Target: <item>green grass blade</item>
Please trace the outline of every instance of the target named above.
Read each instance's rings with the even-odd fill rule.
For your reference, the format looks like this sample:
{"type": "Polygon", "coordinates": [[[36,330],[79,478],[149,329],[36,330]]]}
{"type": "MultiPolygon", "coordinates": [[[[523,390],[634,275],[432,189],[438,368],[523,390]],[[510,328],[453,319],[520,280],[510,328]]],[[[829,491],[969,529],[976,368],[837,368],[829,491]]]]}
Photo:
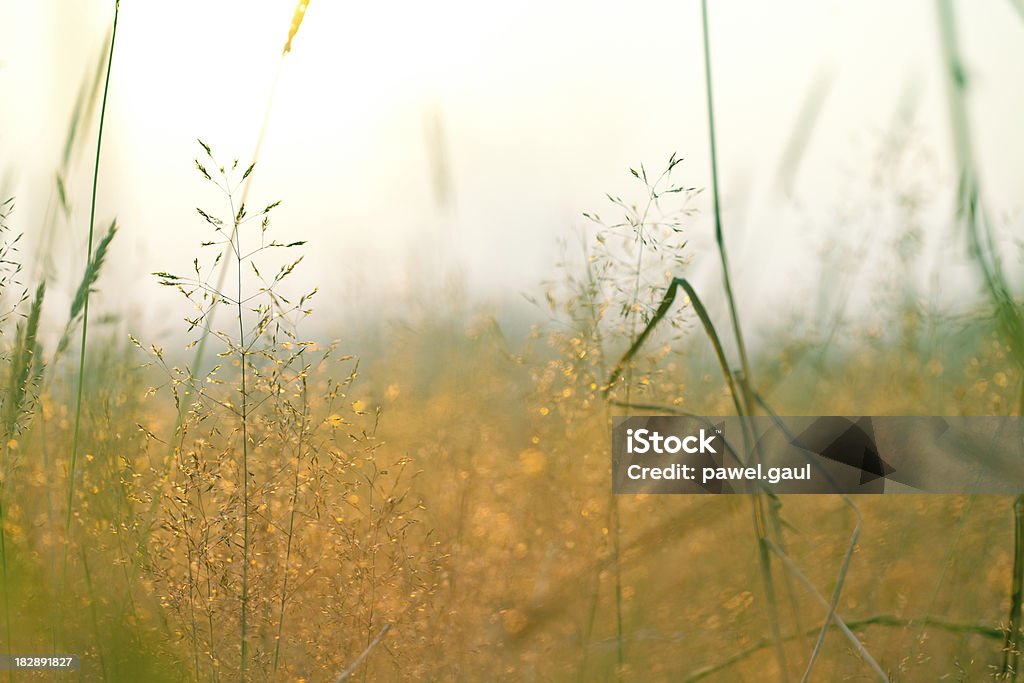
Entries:
{"type": "MultiPolygon", "coordinates": [[[[89,295],[90,287],[86,286],[82,295],[81,309],[82,319],[81,347],[79,357],[78,379],[71,453],[68,471],[68,487],[64,530],[65,538],[63,570],[63,584],[66,591],[67,547],[70,535],[73,512],[76,467],[80,446],[80,434],[88,332],[89,295]]],[[[100,114],[93,174],[87,251],[86,274],[83,284],[90,274],[90,267],[95,261],[93,257],[93,247],[97,192],[106,109],[109,92],[119,12],[119,0],[114,1],[114,16],[100,114]]],[[[112,238],[113,229],[107,234],[112,238]]]]}

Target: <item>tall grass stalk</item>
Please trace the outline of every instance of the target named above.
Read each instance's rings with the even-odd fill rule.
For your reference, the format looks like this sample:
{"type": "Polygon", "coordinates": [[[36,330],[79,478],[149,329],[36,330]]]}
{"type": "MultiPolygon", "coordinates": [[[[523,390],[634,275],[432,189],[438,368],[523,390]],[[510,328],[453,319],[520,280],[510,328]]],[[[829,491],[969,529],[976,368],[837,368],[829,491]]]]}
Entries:
{"type": "MultiPolygon", "coordinates": [[[[89,296],[91,287],[87,286],[83,294],[82,327],[80,345],[76,400],[71,453],[68,470],[68,486],[64,532],[64,557],[62,574],[64,591],[67,587],[67,551],[70,540],[73,511],[76,467],[80,446],[80,433],[88,333],[89,305],[89,296]]],[[[86,271],[88,272],[94,261],[93,254],[93,246],[95,227],[96,201],[106,109],[108,98],[119,14],[119,0],[115,0],[114,15],[99,121],[93,175],[87,248],[86,271]]]]}
{"type": "Polygon", "coordinates": [[[66,220],[70,217],[72,204],[66,190],[66,179],[69,175],[75,154],[86,140],[84,133],[91,125],[104,75],[104,69],[109,58],[110,38],[108,33],[91,73],[87,73],[82,79],[69,122],[59,165],[55,174],[54,183],[44,216],[39,244],[32,273],[33,282],[52,273],[53,267],[51,260],[57,229],[58,218],[62,217],[66,220]]]}
{"type": "MultiPolygon", "coordinates": [[[[585,238],[581,241],[582,253],[582,260],[585,265],[586,279],[582,291],[587,298],[585,309],[587,312],[586,323],[588,330],[588,336],[592,337],[598,353],[600,377],[608,377],[605,361],[605,346],[600,324],[600,316],[596,299],[601,286],[585,238]]],[[[585,681],[589,658],[590,643],[599,604],[601,578],[599,570],[595,569],[593,576],[594,587],[586,619],[584,623],[581,658],[578,674],[578,681],[585,681]]],[[[606,400],[604,404],[604,423],[612,423],[611,404],[606,400]]],[[[611,384],[604,388],[604,396],[606,397],[611,384]]],[[[611,504],[608,511],[610,529],[611,504]]]]}
{"type": "MultiPolygon", "coordinates": [[[[835,609],[835,603],[838,599],[842,582],[839,582],[831,603],[817,590],[813,584],[786,553],[781,550],[771,539],[766,539],[766,544],[774,555],[778,557],[791,574],[797,578],[806,588],[819,605],[828,611],[828,620],[838,628],[847,638],[863,661],[865,661],[880,680],[887,683],[890,679],[870,654],[845,621],[841,619],[835,609]]],[[[844,560],[843,577],[851,554],[853,550],[848,550],[844,560]]],[[[807,677],[812,669],[808,668],[807,677]]],[[[828,628],[828,621],[824,629],[828,628]]]]}
{"type": "Polygon", "coordinates": [[[249,503],[249,478],[248,467],[249,445],[249,409],[246,366],[248,359],[244,322],[244,296],[242,271],[245,257],[242,251],[240,227],[245,211],[244,203],[236,210],[230,192],[228,194],[233,220],[232,236],[230,243],[234,253],[237,278],[235,306],[238,330],[238,347],[237,351],[240,364],[240,395],[242,450],[241,474],[242,484],[242,511],[243,533],[240,621],[240,680],[245,681],[248,649],[247,638],[249,556],[250,556],[249,503]]]}
{"type": "Polygon", "coordinates": [[[391,624],[385,624],[373,639],[351,664],[336,677],[333,679],[333,683],[342,683],[350,678],[353,672],[357,670],[367,658],[371,652],[381,641],[391,629],[391,624]]]}
{"type": "MultiPolygon", "coordinates": [[[[648,289],[644,281],[647,251],[654,257],[662,246],[656,236],[658,221],[651,221],[652,210],[661,209],[660,202],[663,196],[683,192],[686,188],[671,183],[671,175],[682,159],[673,154],[663,172],[652,183],[643,164],[637,169],[630,169],[632,175],[643,182],[647,195],[641,209],[638,205],[625,203],[620,198],[608,196],[611,202],[625,211],[625,222],[618,224],[629,229],[631,239],[636,246],[636,255],[629,273],[632,289],[624,309],[625,321],[631,345],[635,345],[639,336],[649,333],[650,327],[638,332],[644,314],[641,299],[648,289]]],[[[619,498],[611,494],[608,513],[608,524],[613,564],[617,670],[617,680],[622,680],[626,669],[625,633],[623,610],[622,558],[621,554],[622,532],[619,498]]],[[[619,365],[619,372],[624,374],[625,404],[631,403],[633,387],[633,364],[619,365]]],[[[672,254],[676,263],[681,262],[681,246],[672,254]]],[[[610,405],[606,400],[605,405],[606,418],[611,420],[610,405]]],[[[606,386],[605,396],[615,381],[617,377],[606,386]]]]}
{"type": "Polygon", "coordinates": [[[1017,496],[1013,507],[1014,515],[1014,540],[1013,555],[1014,559],[1011,586],[1011,604],[1008,623],[1003,646],[1003,657],[1001,677],[1005,679],[1016,680],[1018,674],[1020,654],[1021,607],[1024,600],[1024,577],[1021,568],[1024,564],[1024,496],[1017,496]]]}
{"type": "MultiPolygon", "coordinates": [[[[969,81],[959,47],[954,9],[951,0],[937,0],[937,12],[942,52],[947,79],[947,91],[952,139],[959,175],[956,217],[958,225],[966,233],[968,253],[976,265],[994,312],[997,324],[1004,337],[1021,378],[1022,390],[1017,414],[1024,415],[1024,317],[1012,294],[1003,270],[982,195],[978,171],[975,161],[967,101],[969,81]]],[[[1011,601],[1001,672],[1001,677],[1016,681],[1021,643],[1022,610],[1024,606],[1024,558],[1024,496],[1019,496],[1014,503],[1014,558],[1011,601]]]]}
{"type": "MultiPolygon", "coordinates": [[[[4,495],[12,474],[11,449],[18,432],[28,399],[33,370],[36,364],[37,336],[42,305],[45,294],[45,283],[41,283],[37,289],[27,319],[23,325],[19,326],[9,382],[5,398],[3,422],[3,458],[0,464],[0,562],[3,582],[5,643],[9,651],[15,650],[12,639],[13,631],[11,625],[11,591],[9,569],[9,553],[6,538],[6,513],[4,495]]],[[[7,676],[13,681],[13,670],[7,676]]]]}
{"type": "MultiPolygon", "coordinates": [[[[293,41],[302,25],[310,0],[298,0],[289,28],[288,35],[279,60],[265,107],[261,126],[254,149],[252,157],[253,166],[257,163],[262,145],[268,128],[272,107],[287,55],[291,52],[293,41]]],[[[193,363],[193,368],[198,372],[204,358],[206,345],[211,334],[216,305],[215,303],[204,324],[204,328],[195,352],[193,363]]],[[[217,289],[222,290],[225,284],[227,273],[227,261],[225,258],[218,277],[217,289]]],[[[249,177],[243,184],[240,205],[245,205],[253,178],[249,177]]]]}
{"type": "MultiPolygon", "coordinates": [[[[223,384],[215,378],[219,366],[205,375],[197,375],[189,369],[167,368],[160,350],[154,348],[154,355],[174,379],[171,386],[183,382],[191,387],[180,394],[174,390],[178,413],[185,414],[179,403],[192,395],[196,403],[187,407],[189,414],[202,409],[200,404],[207,400],[227,409],[238,419],[229,444],[230,459],[239,474],[240,510],[236,515],[234,506],[218,509],[218,517],[233,517],[239,525],[229,533],[232,546],[241,545],[241,559],[237,633],[239,648],[239,677],[244,681],[251,663],[249,655],[252,619],[266,614],[251,607],[254,597],[249,589],[257,556],[254,547],[259,531],[252,498],[255,490],[250,466],[256,449],[267,440],[259,435],[266,424],[254,413],[268,396],[284,397],[281,372],[303,357],[304,344],[296,341],[292,332],[283,330],[292,315],[305,316],[310,310],[306,306],[315,290],[292,302],[274,290],[301,263],[302,257],[280,265],[274,276],[265,277],[253,259],[266,251],[301,247],[306,241],[281,242],[267,239],[270,212],[281,203],[275,202],[251,216],[234,195],[252,172],[252,165],[241,171],[236,160],[228,171],[216,161],[208,144],[198,141],[214,169],[220,170],[217,181],[197,158],[196,170],[223,193],[231,215],[225,220],[197,207],[197,211],[222,239],[204,241],[202,246],[215,248],[218,253],[205,274],[198,258],[193,261],[195,276],[183,277],[166,272],[154,273],[163,285],[177,288],[200,311],[195,318],[186,318],[189,331],[197,331],[217,300],[228,304],[235,314],[234,333],[215,332],[226,348],[219,355],[240,366],[237,381],[224,398],[215,398],[205,389],[223,384]],[[220,262],[225,243],[237,277],[229,295],[207,284],[220,262]],[[274,362],[270,378],[260,371],[260,363],[271,360],[272,350],[291,349],[295,344],[300,348],[280,363],[274,362]],[[255,236],[243,246],[242,224],[258,219],[261,223],[255,236]],[[247,293],[247,269],[261,284],[255,292],[247,293]],[[266,297],[266,303],[254,305],[256,297],[266,297]],[[289,337],[287,342],[278,339],[279,332],[289,337]],[[233,181],[236,170],[242,177],[233,181]]],[[[295,408],[282,412],[300,426],[296,468],[306,449],[301,437],[308,425],[308,410],[295,408]]],[[[185,491],[194,491],[199,507],[204,491],[211,491],[200,483],[203,471],[190,472],[195,463],[181,469],[188,478],[185,491]]],[[[187,430],[194,422],[185,420],[178,428],[177,455],[183,459],[187,430]]],[[[134,569],[137,573],[145,545],[140,541],[134,569]]],[[[152,518],[142,532],[147,535],[154,524],[152,518]]],[[[202,524],[204,534],[210,530],[205,515],[202,524]]],[[[168,468],[160,485],[166,484],[171,472],[168,468]]],[[[292,503],[297,502],[298,486],[296,482],[292,503]]],[[[192,527],[187,514],[183,519],[187,529],[192,527]]],[[[295,381],[305,378],[305,366],[295,381]]],[[[208,582],[212,575],[208,565],[205,572],[208,582]]],[[[210,552],[200,551],[205,563],[210,552]]],[[[155,502],[150,504],[151,513],[157,509],[155,502]]],[[[199,458],[194,452],[188,458],[199,458]]],[[[211,643],[214,629],[211,621],[211,643]]]]}
{"type": "Polygon", "coordinates": [[[278,624],[273,662],[273,672],[277,673],[280,660],[280,654],[289,585],[289,572],[291,568],[291,563],[300,484],[300,468],[303,451],[306,445],[305,440],[308,429],[309,413],[307,372],[309,367],[305,366],[301,374],[301,389],[302,405],[299,417],[299,431],[295,454],[293,482],[291,496],[291,508],[289,512],[283,575],[283,582],[279,607],[278,624]]]}
{"type": "MultiPolygon", "coordinates": [[[[302,24],[310,0],[298,0],[289,28],[288,35],[277,66],[265,106],[261,125],[252,156],[250,171],[243,180],[239,206],[245,206],[251,185],[251,175],[255,168],[268,128],[274,101],[286,59],[292,48],[292,43],[302,24]]],[[[134,584],[162,498],[159,492],[154,496],[146,516],[131,566],[130,582],[134,584]]],[[[203,321],[202,332],[195,347],[191,367],[194,372],[199,373],[205,358],[207,346],[214,329],[213,325],[216,311],[220,301],[215,299],[203,321]]],[[[217,276],[216,291],[224,291],[228,274],[228,262],[235,234],[232,233],[223,253],[222,264],[217,276]]],[[[191,392],[186,385],[185,395],[178,405],[178,412],[174,428],[176,433],[181,427],[190,401],[191,392]]],[[[168,463],[173,456],[173,439],[168,440],[169,446],[168,463]]],[[[169,469],[165,474],[165,479],[170,474],[169,469]]]]}
{"type": "MultiPolygon", "coordinates": [[[[103,639],[100,634],[99,623],[97,612],[97,601],[93,599],[89,599],[89,607],[91,622],[93,629],[95,642],[103,680],[109,680],[103,646],[103,639]]],[[[87,555],[85,547],[80,548],[82,561],[88,592],[91,598],[95,593],[93,587],[93,583],[87,555]]]]}
{"type": "MultiPolygon", "coordinates": [[[[630,362],[658,323],[666,316],[674,301],[679,288],[686,292],[712,344],[742,426],[748,454],[753,443],[752,429],[748,419],[753,413],[755,404],[759,402],[769,414],[773,414],[753,388],[749,360],[744,342],[731,281],[721,215],[710,55],[710,46],[706,0],[702,0],[702,23],[707,103],[716,241],[723,272],[723,283],[741,366],[739,373],[731,370],[719,337],[702,303],[692,287],[684,278],[673,278],[659,306],[640,335],[633,338],[631,345],[612,371],[604,391],[606,397],[623,372],[629,372],[630,362]]],[[[808,679],[824,644],[825,634],[832,623],[838,624],[871,668],[883,681],[888,678],[836,615],[836,609],[861,526],[861,516],[855,505],[845,496],[843,502],[852,509],[857,519],[839,571],[831,600],[827,600],[809,583],[786,553],[780,514],[781,503],[777,497],[760,492],[753,499],[753,519],[759,547],[759,561],[769,613],[774,647],[781,680],[787,680],[789,674],[772,574],[772,556],[778,556],[787,572],[784,576],[798,631],[802,635],[798,604],[791,576],[795,577],[808,586],[828,611],[808,662],[803,679],[808,679]]],[[[760,455],[755,443],[752,457],[759,459],[760,455]]],[[[628,395],[625,403],[615,404],[630,407],[628,395]]]]}
{"type": "MultiPolygon", "coordinates": [[[[702,0],[702,29],[704,58],[707,114],[709,137],[713,207],[716,241],[722,268],[723,284],[744,378],[748,382],[752,381],[748,357],[740,324],[731,283],[731,279],[721,215],[716,135],[713,99],[713,83],[711,70],[710,45],[707,10],[707,0],[702,0]]],[[[747,404],[748,410],[753,406],[747,404]]]]}
{"type": "MultiPolygon", "coordinates": [[[[741,365],[742,376],[739,383],[743,406],[740,417],[751,414],[753,408],[753,402],[746,388],[753,385],[748,356],[737,311],[732,285],[722,222],[718,173],[717,145],[715,125],[707,4],[707,0],[701,1],[706,102],[709,138],[712,184],[712,192],[716,242],[722,268],[723,285],[741,365]]],[[[754,504],[754,522],[760,550],[759,555],[763,581],[768,601],[770,622],[776,646],[775,650],[781,680],[788,681],[788,669],[775,597],[770,556],[766,545],[768,530],[765,520],[766,501],[764,494],[757,494],[754,504]]],[[[777,515],[777,509],[771,508],[769,514],[777,515]]]]}
{"type": "MultiPolygon", "coordinates": [[[[686,279],[677,277],[672,279],[660,303],[639,335],[633,335],[631,345],[613,368],[603,389],[606,398],[622,376],[628,376],[633,359],[655,328],[668,314],[680,289],[686,293],[710,340],[741,424],[747,453],[756,459],[760,458],[749,419],[757,403],[770,415],[775,415],[752,386],[750,367],[731,285],[718,190],[717,156],[710,62],[709,34],[706,1],[702,5],[707,102],[716,238],[723,271],[724,287],[736,342],[739,351],[741,370],[732,371],[720,338],[706,309],[694,289],[686,279]]],[[[774,646],[780,680],[788,680],[789,672],[784,645],[788,638],[783,638],[772,571],[773,555],[782,562],[783,578],[792,607],[798,638],[804,639],[793,578],[806,585],[827,611],[805,669],[803,680],[808,680],[822,650],[827,632],[833,624],[838,626],[872,670],[882,681],[888,678],[835,612],[846,580],[850,562],[861,531],[862,517],[853,502],[843,495],[842,500],[855,514],[855,523],[829,600],[820,594],[798,569],[786,550],[780,511],[781,503],[778,497],[762,492],[753,497],[753,520],[757,537],[759,562],[772,631],[770,641],[774,646]]],[[[634,404],[628,399],[610,403],[628,408],[652,409],[677,414],[686,414],[674,407],[634,404]]]]}
{"type": "Polygon", "coordinates": [[[993,305],[996,321],[1010,348],[1011,355],[1020,372],[1024,375],[1024,318],[1011,292],[994,239],[991,223],[984,205],[978,169],[976,165],[967,102],[969,81],[959,47],[954,12],[951,0],[937,0],[943,55],[946,65],[952,139],[959,175],[956,215],[959,226],[965,231],[969,255],[976,264],[986,292],[993,305]]]}

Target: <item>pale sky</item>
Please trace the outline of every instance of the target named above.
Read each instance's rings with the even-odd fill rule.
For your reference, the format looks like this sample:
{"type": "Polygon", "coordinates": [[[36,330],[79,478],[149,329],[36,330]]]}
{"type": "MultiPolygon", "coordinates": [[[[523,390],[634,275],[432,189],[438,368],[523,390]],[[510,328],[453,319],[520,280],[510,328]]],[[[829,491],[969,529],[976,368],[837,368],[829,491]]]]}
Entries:
{"type": "MultiPolygon", "coordinates": [[[[479,299],[535,290],[539,281],[554,274],[557,240],[586,225],[580,212],[606,210],[605,192],[627,195],[636,187],[627,170],[642,163],[655,169],[674,151],[685,158],[678,180],[701,188],[709,185],[699,1],[568,0],[491,3],[445,0],[428,3],[362,3],[314,0],[282,70],[252,190],[253,204],[284,199],[275,224],[290,238],[311,240],[303,276],[320,285],[328,309],[376,296],[398,300],[408,290],[412,263],[461,262],[479,299]],[[434,119],[442,122],[455,202],[447,214],[434,203],[426,130],[434,119]]],[[[768,3],[721,0],[709,3],[723,198],[740,299],[761,310],[816,285],[819,271],[795,268],[834,240],[877,229],[878,216],[857,207],[879,201],[870,176],[906,92],[915,106],[914,150],[905,175],[937,200],[950,195],[954,177],[934,2],[787,0],[768,3]],[[779,193],[776,172],[805,97],[817,77],[831,81],[790,198],[779,193]]],[[[98,213],[102,225],[116,215],[122,227],[113,262],[101,288],[105,311],[145,309],[154,326],[167,322],[160,312],[171,294],[156,287],[151,270],[186,270],[205,229],[194,208],[213,199],[192,167],[200,136],[227,160],[251,158],[295,3],[291,0],[182,0],[172,3],[123,1],[109,103],[98,213]]],[[[112,18],[112,1],[0,2],[0,150],[0,190],[19,199],[11,227],[32,239],[44,213],[78,84],[93,67],[112,18]]],[[[1024,20],[1007,0],[960,0],[956,5],[971,84],[973,125],[987,198],[1006,234],[1021,235],[1024,176],[1024,20]]],[[[55,297],[71,297],[78,276],[86,227],[92,149],[78,159],[69,182],[76,202],[72,234],[63,235],[55,297]]],[[[693,275],[716,285],[707,194],[687,226],[693,252],[693,275]]],[[[940,243],[929,256],[933,264],[956,255],[942,246],[948,226],[934,211],[923,227],[940,243]]]]}

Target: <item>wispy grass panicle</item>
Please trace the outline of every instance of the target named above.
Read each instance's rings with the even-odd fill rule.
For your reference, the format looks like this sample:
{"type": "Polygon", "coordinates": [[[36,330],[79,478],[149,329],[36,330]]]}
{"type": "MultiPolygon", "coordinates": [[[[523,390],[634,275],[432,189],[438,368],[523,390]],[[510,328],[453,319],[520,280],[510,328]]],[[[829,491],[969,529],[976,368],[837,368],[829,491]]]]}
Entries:
{"type": "Polygon", "coordinates": [[[42,371],[40,365],[40,347],[38,336],[41,313],[47,285],[43,282],[37,286],[26,321],[19,327],[13,355],[11,372],[4,404],[3,419],[4,433],[8,439],[13,438],[19,430],[22,420],[28,413],[28,406],[33,378],[38,377],[42,371]]]}
{"type": "MultiPolygon", "coordinates": [[[[15,592],[10,580],[7,510],[7,488],[13,479],[12,446],[18,420],[25,402],[29,375],[30,361],[23,349],[30,348],[34,350],[44,288],[40,287],[27,323],[19,327],[18,336],[13,354],[7,391],[3,396],[3,410],[5,426],[0,447],[0,566],[2,583],[5,644],[8,650],[14,650],[11,603],[15,592]],[[27,370],[22,371],[23,364],[27,370]]],[[[27,291],[18,291],[19,285],[16,279],[22,268],[16,254],[20,234],[8,242],[6,221],[13,210],[13,197],[0,203],[0,303],[7,299],[13,287],[17,291],[9,308],[0,308],[0,331],[11,316],[27,298],[27,291]]],[[[8,672],[8,679],[13,681],[13,672],[8,672]]]]}
{"type": "MultiPolygon", "coordinates": [[[[259,160],[262,145],[268,131],[272,107],[287,55],[291,52],[292,42],[300,30],[308,8],[309,0],[298,0],[289,28],[286,40],[277,69],[273,78],[265,107],[260,130],[253,149],[252,161],[241,177],[239,207],[240,212],[246,204],[251,186],[251,176],[259,160]]],[[[193,365],[197,367],[202,363],[205,357],[205,351],[218,303],[214,303],[206,319],[203,334],[195,348],[193,365]]],[[[228,271],[227,266],[222,266],[217,277],[216,288],[219,290],[224,288],[228,271]]],[[[207,159],[212,159],[212,149],[200,139],[199,143],[203,148],[207,159]]],[[[205,167],[197,159],[196,167],[208,180],[212,179],[205,167]]],[[[230,247],[230,239],[222,257],[226,260],[230,247]]]]}
{"type": "Polygon", "coordinates": [[[95,286],[98,281],[112,241],[117,232],[117,224],[115,220],[101,239],[94,252],[89,259],[70,306],[67,322],[56,349],[55,360],[66,351],[71,342],[73,333],[79,324],[86,325],[85,316],[90,295],[95,291],[95,286]]]}
{"type": "Polygon", "coordinates": [[[222,206],[207,204],[195,210],[203,237],[188,270],[154,272],[159,284],[177,290],[193,308],[183,322],[191,351],[207,336],[217,347],[215,366],[173,365],[160,347],[148,349],[154,365],[165,371],[178,416],[163,446],[169,450],[153,488],[149,514],[143,515],[131,572],[157,583],[172,599],[196,679],[258,679],[292,676],[311,651],[337,671],[352,664],[346,655],[368,643],[403,612],[395,610],[407,596],[430,596],[435,582],[419,565],[434,554],[406,548],[423,504],[409,493],[409,457],[385,461],[376,431],[381,414],[348,397],[357,376],[358,361],[300,336],[300,324],[311,312],[317,288],[294,288],[305,240],[282,236],[272,220],[282,202],[253,205],[236,200],[253,167],[217,161],[213,147],[202,141],[196,169],[222,206]],[[307,617],[312,604],[338,627],[313,633],[307,617]],[[233,313],[229,324],[213,325],[210,316],[218,306],[233,313]],[[229,287],[216,286],[222,266],[231,275],[229,287]],[[335,364],[342,364],[348,374],[337,380],[335,364]]]}
{"type": "MultiPolygon", "coordinates": [[[[295,318],[309,314],[308,303],[316,291],[307,292],[294,300],[280,291],[280,287],[301,261],[302,257],[281,259],[268,268],[263,261],[269,253],[303,246],[304,240],[281,241],[271,238],[271,213],[282,203],[278,200],[251,214],[244,203],[236,203],[236,194],[252,172],[253,164],[240,171],[238,161],[225,166],[216,162],[211,146],[200,140],[205,159],[194,163],[201,176],[218,188],[229,210],[224,218],[211,210],[195,209],[206,225],[214,231],[214,238],[202,241],[202,247],[218,250],[211,260],[193,259],[193,273],[186,276],[163,271],[153,273],[162,285],[177,288],[195,307],[196,314],[187,318],[188,331],[202,330],[194,344],[199,345],[211,334],[223,344],[219,357],[230,360],[239,369],[230,394],[218,397],[196,377],[203,375],[199,367],[188,368],[186,403],[180,403],[177,431],[182,431],[188,410],[197,402],[213,401],[232,412],[237,420],[237,443],[227,445],[238,455],[237,483],[240,490],[238,518],[240,551],[238,601],[239,676],[245,680],[250,663],[251,631],[250,584],[253,514],[250,463],[254,451],[262,445],[253,421],[253,408],[261,402],[255,395],[264,396],[267,374],[262,362],[274,356],[281,343],[297,352],[284,366],[289,368],[299,360],[304,344],[278,338],[283,334],[293,340],[295,318]],[[232,290],[210,284],[212,274],[221,265],[223,254],[228,253],[235,280],[232,290]],[[226,304],[234,310],[233,330],[216,330],[210,323],[218,304],[226,304]],[[254,223],[252,230],[243,230],[254,223]]],[[[219,365],[205,376],[216,385],[223,384],[219,365]]],[[[296,457],[301,458],[303,448],[301,441],[296,447],[296,457]]],[[[281,654],[274,654],[275,665],[281,654]]]]}
{"type": "Polygon", "coordinates": [[[22,239],[22,233],[15,234],[13,238],[8,239],[8,230],[7,221],[13,212],[15,205],[14,197],[10,197],[0,203],[0,329],[27,299],[28,294],[18,281],[19,277],[22,272],[22,265],[17,253],[22,239]]]}

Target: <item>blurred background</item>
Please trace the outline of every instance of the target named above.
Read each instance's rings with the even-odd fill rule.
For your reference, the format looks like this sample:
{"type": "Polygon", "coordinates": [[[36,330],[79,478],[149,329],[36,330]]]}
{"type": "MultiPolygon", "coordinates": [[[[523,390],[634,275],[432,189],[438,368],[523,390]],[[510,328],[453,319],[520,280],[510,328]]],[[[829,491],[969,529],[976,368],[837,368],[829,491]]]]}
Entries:
{"type": "MultiPolygon", "coordinates": [[[[150,271],[185,267],[206,232],[194,206],[211,197],[191,165],[201,137],[223,159],[251,160],[266,116],[266,130],[251,191],[253,203],[285,200],[275,222],[287,237],[310,239],[312,247],[298,276],[317,282],[327,302],[346,302],[328,317],[335,323],[394,307],[432,279],[457,278],[471,299],[516,302],[553,271],[559,238],[588,227],[580,212],[604,209],[605,194],[628,190],[630,167],[660,168],[673,151],[685,159],[676,177],[691,188],[710,186],[698,2],[528,2],[488,5],[457,0],[400,4],[312,2],[290,55],[280,58],[293,1],[183,1],[173,5],[125,2],[108,114],[98,217],[102,224],[116,216],[121,225],[100,306],[123,314],[130,305],[156,333],[177,297],[156,287],[150,271]]],[[[890,209],[910,194],[927,229],[916,236],[921,266],[906,277],[946,304],[974,293],[970,268],[949,224],[957,183],[935,6],[930,2],[842,2],[829,0],[747,3],[727,0],[710,4],[723,203],[741,308],[755,330],[795,307],[820,283],[822,254],[838,251],[868,265],[846,287],[881,278],[885,268],[871,268],[874,247],[889,248],[898,219],[890,209]]],[[[0,84],[7,104],[0,112],[2,193],[19,198],[15,226],[25,231],[29,251],[42,243],[38,229],[54,199],[54,171],[81,84],[91,80],[109,31],[109,3],[39,2],[0,6],[0,84]]],[[[1024,90],[1018,86],[1024,57],[1024,18],[1012,0],[960,3],[958,30],[970,85],[970,113],[979,170],[995,228],[1011,251],[1005,267],[1019,273],[1024,155],[1004,153],[1024,145],[1024,90]]],[[[90,153],[72,161],[66,181],[76,192],[69,228],[52,249],[51,297],[71,297],[86,235],[90,153]]],[[[692,250],[689,277],[717,286],[707,192],[692,204],[700,211],[685,226],[692,250]]]]}

